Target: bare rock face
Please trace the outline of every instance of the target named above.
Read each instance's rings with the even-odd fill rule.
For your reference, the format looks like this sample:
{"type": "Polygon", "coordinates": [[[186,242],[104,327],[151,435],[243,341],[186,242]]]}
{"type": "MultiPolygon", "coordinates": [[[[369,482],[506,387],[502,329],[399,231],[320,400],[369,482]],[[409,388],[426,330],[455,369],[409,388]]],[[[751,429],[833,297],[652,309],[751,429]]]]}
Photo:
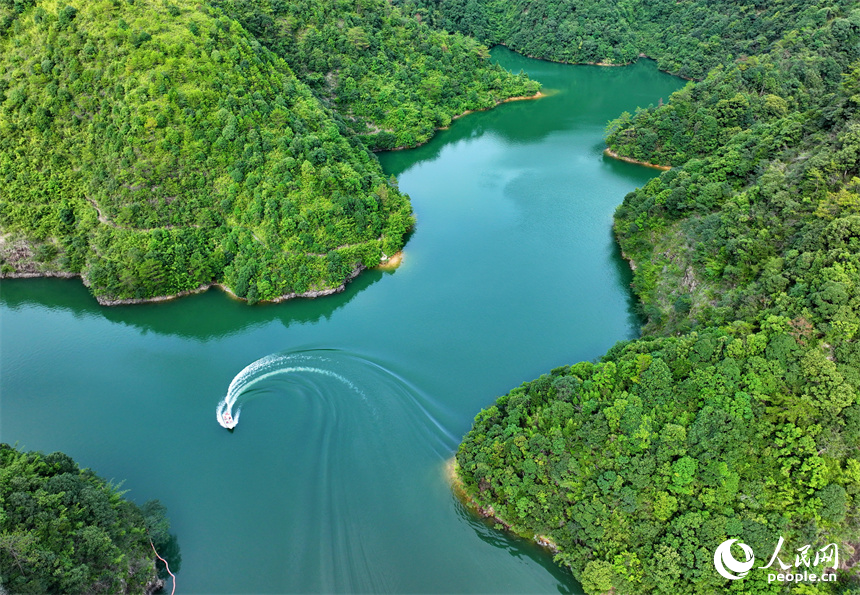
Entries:
{"type": "Polygon", "coordinates": [[[161,591],[164,588],[165,582],[163,579],[157,577],[148,583],[145,588],[145,595],[152,595],[157,592],[161,591]]]}
{"type": "Polygon", "coordinates": [[[844,570],[850,570],[859,564],[860,564],[860,543],[854,543],[846,542],[840,550],[840,556],[842,556],[842,552],[845,551],[847,555],[843,558],[841,560],[840,568],[844,570]]]}
{"type": "Polygon", "coordinates": [[[558,554],[559,550],[558,546],[549,537],[540,535],[536,535],[534,538],[535,542],[539,545],[550,550],[554,554],[558,554]]]}
{"type": "Polygon", "coordinates": [[[690,290],[691,292],[695,290],[698,284],[692,267],[687,267],[685,274],[682,281],[682,285],[690,290]]]}

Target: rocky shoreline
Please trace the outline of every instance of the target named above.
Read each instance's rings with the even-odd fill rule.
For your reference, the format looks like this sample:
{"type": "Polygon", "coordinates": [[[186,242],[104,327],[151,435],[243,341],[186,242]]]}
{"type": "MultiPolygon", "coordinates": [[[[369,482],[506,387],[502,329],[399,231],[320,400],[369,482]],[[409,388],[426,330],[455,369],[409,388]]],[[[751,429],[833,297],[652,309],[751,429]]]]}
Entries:
{"type": "MultiPolygon", "coordinates": [[[[657,60],[644,53],[639,53],[637,60],[619,63],[598,61],[600,62],[571,62],[560,60],[554,60],[543,57],[530,54],[526,54],[520,51],[512,49],[504,43],[497,44],[507,48],[512,51],[529,58],[539,60],[556,63],[570,65],[584,65],[606,67],[611,67],[628,66],[636,63],[641,58],[649,59],[656,62],[657,60]]],[[[697,79],[672,72],[667,70],[663,70],[658,68],[659,71],[689,81],[696,82],[703,79],[697,79]]]]}
{"type": "MultiPolygon", "coordinates": [[[[510,97],[500,101],[497,101],[494,105],[489,107],[471,110],[466,111],[451,117],[452,122],[465,116],[477,112],[488,111],[502,104],[513,101],[532,100],[539,99],[548,95],[539,90],[535,95],[529,96],[520,96],[510,97]]],[[[432,136],[425,141],[412,145],[403,145],[387,149],[373,149],[372,152],[377,153],[392,151],[397,151],[416,148],[430,141],[434,137],[432,136]]],[[[443,130],[448,130],[451,125],[435,128],[434,133],[443,130]]]]}
{"type": "MultiPolygon", "coordinates": [[[[454,456],[445,463],[445,471],[447,479],[455,496],[465,507],[474,512],[480,517],[492,519],[496,523],[504,527],[504,529],[519,535],[513,528],[512,524],[507,522],[496,513],[492,506],[483,507],[467,494],[460,475],[460,469],[454,456]]],[[[541,535],[533,535],[532,540],[540,546],[546,549],[554,555],[559,552],[559,547],[552,539],[547,536],[541,535]]]]}
{"type": "Polygon", "coordinates": [[[63,271],[47,271],[41,272],[16,272],[0,274],[0,279],[32,278],[62,278],[69,279],[82,276],[80,274],[63,271]]]}
{"type": "MultiPolygon", "coordinates": [[[[237,295],[228,287],[220,283],[201,284],[197,289],[188,290],[165,296],[157,296],[150,298],[110,299],[96,296],[96,299],[100,305],[109,306],[130,305],[168,301],[195,294],[202,293],[213,287],[220,289],[236,300],[248,301],[237,295]]],[[[367,268],[361,263],[349,274],[342,284],[337,287],[320,290],[315,290],[299,293],[294,292],[282,295],[270,300],[261,300],[257,303],[277,303],[296,298],[315,298],[330,295],[344,291],[347,284],[367,268]]]]}
{"type": "MultiPolygon", "coordinates": [[[[218,282],[203,283],[196,288],[182,291],[177,293],[146,298],[121,298],[115,299],[99,296],[94,297],[101,306],[117,306],[164,302],[205,292],[214,287],[220,289],[230,297],[240,301],[248,301],[233,292],[228,286],[218,282]]],[[[297,298],[317,298],[343,292],[347,284],[369,267],[359,263],[338,287],[312,290],[301,293],[293,292],[279,296],[271,300],[261,300],[257,303],[278,303],[297,298]]],[[[27,270],[20,272],[0,273],[0,279],[51,278],[62,278],[67,279],[80,278],[85,286],[89,287],[88,281],[82,274],[65,271],[47,270],[27,270]]],[[[402,262],[403,252],[399,251],[371,268],[389,271],[395,270],[402,262]]]]}
{"type": "Polygon", "coordinates": [[[608,148],[605,148],[604,154],[615,159],[660,170],[665,171],[672,169],[671,166],[660,165],[638,160],[628,157],[622,156],[608,148]]]}
{"type": "MultiPolygon", "coordinates": [[[[179,292],[174,294],[142,298],[112,299],[99,296],[94,297],[101,306],[116,306],[163,302],[205,292],[214,287],[218,288],[236,300],[248,301],[237,295],[228,287],[221,283],[212,283],[202,284],[196,288],[179,292]]],[[[363,264],[359,264],[347,277],[342,284],[334,288],[315,290],[299,293],[294,292],[282,295],[270,300],[260,300],[260,303],[277,303],[296,298],[315,298],[330,295],[344,291],[347,284],[367,268],[363,264]]],[[[59,271],[44,271],[40,272],[4,273],[0,275],[0,279],[31,278],[81,278],[85,286],[90,286],[80,273],[75,273],[59,271]]]]}
{"type": "Polygon", "coordinates": [[[165,583],[164,579],[156,577],[147,584],[144,591],[145,595],[153,595],[158,592],[164,589],[165,583]]]}
{"type": "MultiPolygon", "coordinates": [[[[494,106],[472,110],[468,110],[452,117],[452,121],[473,113],[491,110],[500,105],[508,102],[539,99],[546,96],[540,89],[537,93],[531,96],[517,96],[508,98],[497,102],[494,106]]],[[[447,127],[439,129],[442,130],[447,129],[447,127]]]]}
{"type": "MultiPolygon", "coordinates": [[[[479,112],[488,111],[500,105],[508,102],[539,99],[548,95],[539,90],[535,95],[529,96],[517,96],[508,98],[497,102],[494,106],[466,111],[451,118],[452,122],[470,114],[479,112]]],[[[436,130],[447,130],[450,126],[439,128],[436,130]]],[[[404,148],[412,148],[410,147],[401,147],[404,148]]]]}
{"type": "Polygon", "coordinates": [[[631,269],[634,273],[637,269],[637,265],[634,260],[630,257],[622,250],[621,251],[621,255],[623,259],[627,261],[631,269]]]}

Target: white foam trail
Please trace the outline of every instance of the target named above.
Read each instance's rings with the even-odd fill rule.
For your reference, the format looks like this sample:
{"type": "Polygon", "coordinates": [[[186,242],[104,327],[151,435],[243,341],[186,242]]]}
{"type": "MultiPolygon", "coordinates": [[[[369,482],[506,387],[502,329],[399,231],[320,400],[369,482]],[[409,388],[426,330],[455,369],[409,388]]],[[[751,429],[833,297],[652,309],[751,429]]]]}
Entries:
{"type": "Polygon", "coordinates": [[[366,422],[374,424],[390,425],[392,419],[398,419],[398,423],[410,423],[412,432],[419,431],[426,435],[428,445],[443,458],[448,458],[460,440],[449,429],[456,414],[423,391],[408,378],[377,362],[352,354],[336,350],[310,350],[298,352],[271,354],[253,362],[236,375],[229,386],[225,397],[216,406],[216,420],[220,426],[231,430],[238,423],[244,404],[255,395],[250,390],[255,384],[278,374],[294,374],[295,382],[303,387],[300,392],[315,395],[325,400],[340,399],[330,389],[315,383],[308,375],[332,378],[348,389],[351,396],[360,398],[367,414],[371,416],[366,422]],[[407,414],[408,418],[399,417],[397,411],[407,414]],[[228,421],[223,418],[229,414],[228,421]]]}
{"type": "Polygon", "coordinates": [[[342,382],[366,400],[366,396],[348,379],[330,370],[309,366],[299,365],[283,366],[287,363],[309,359],[305,356],[293,354],[283,355],[273,354],[260,359],[250,364],[234,377],[228,388],[225,398],[219,402],[216,411],[216,417],[218,422],[222,427],[231,429],[238,424],[241,411],[241,402],[237,407],[234,415],[233,410],[240,395],[254,384],[274,375],[299,372],[314,373],[332,377],[342,382]],[[232,424],[225,421],[224,416],[225,412],[233,419],[232,424]]]}

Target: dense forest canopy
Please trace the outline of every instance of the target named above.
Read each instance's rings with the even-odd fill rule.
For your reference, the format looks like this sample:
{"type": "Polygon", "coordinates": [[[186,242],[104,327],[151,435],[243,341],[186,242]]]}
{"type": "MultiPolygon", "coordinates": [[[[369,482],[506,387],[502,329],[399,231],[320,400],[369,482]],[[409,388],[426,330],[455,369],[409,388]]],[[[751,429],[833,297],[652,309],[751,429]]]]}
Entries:
{"type": "MultiPolygon", "coordinates": [[[[400,249],[413,223],[408,199],[384,178],[377,162],[343,119],[352,117],[348,92],[321,101],[284,61],[217,7],[184,0],[109,0],[75,5],[47,0],[3,0],[0,7],[0,228],[4,232],[2,274],[55,270],[80,274],[101,300],[145,298],[180,292],[218,281],[249,301],[336,288],[363,266],[371,266],[400,249]],[[326,104],[343,109],[343,118],[326,104]]],[[[382,144],[423,141],[458,109],[487,106],[512,95],[535,92],[538,85],[489,65],[483,48],[465,37],[431,33],[418,23],[408,32],[392,25],[400,18],[393,9],[365,24],[370,39],[382,38],[382,48],[354,44],[333,64],[317,62],[307,43],[316,36],[313,20],[295,25],[302,42],[294,54],[291,45],[262,36],[312,82],[330,79],[328,68],[361,70],[373,48],[380,63],[402,59],[403,65],[386,67],[405,76],[391,90],[391,102],[379,104],[380,124],[403,120],[413,132],[390,131],[382,144]],[[429,98],[418,105],[402,90],[437,82],[441,71],[415,69],[413,63],[429,63],[440,52],[454,55],[458,77],[479,82],[457,88],[443,110],[428,112],[429,98]],[[427,41],[401,53],[407,33],[427,41]]],[[[318,2],[301,6],[298,16],[348,14],[350,5],[318,2]]],[[[257,22],[235,5],[223,3],[251,26],[257,22]]],[[[282,15],[283,2],[270,5],[272,16],[282,15]]],[[[380,85],[385,73],[367,79],[380,85]]]]}
{"type": "MultiPolygon", "coordinates": [[[[164,507],[157,501],[151,501],[140,507],[124,499],[116,486],[106,482],[89,470],[83,470],[66,454],[57,452],[46,455],[33,452],[21,452],[5,444],[0,444],[0,591],[11,593],[149,593],[158,586],[158,576],[151,541],[163,556],[171,543],[164,507]]],[[[178,557],[172,557],[173,567],[178,569],[178,557]]]]}
{"type": "Polygon", "coordinates": [[[523,74],[513,77],[498,65],[488,64],[488,49],[470,37],[430,28],[419,18],[404,15],[385,0],[340,0],[335,2],[266,0],[214,0],[226,13],[236,19],[264,45],[292,65],[297,75],[313,89],[317,96],[334,107],[351,129],[361,134],[362,141],[374,150],[414,146],[429,139],[437,128],[449,126],[452,118],[467,111],[492,107],[505,98],[535,94],[540,86],[523,74]]]}
{"type": "Polygon", "coordinates": [[[731,64],[738,57],[757,54],[768,50],[789,31],[818,27],[839,15],[846,17],[856,6],[855,0],[837,0],[825,3],[815,0],[770,1],[758,0],[682,0],[674,1],[630,0],[395,0],[404,12],[421,15],[427,21],[452,31],[461,31],[489,44],[504,44],[513,50],[536,57],[570,63],[627,64],[644,55],[656,59],[661,69],[687,78],[702,79],[714,66],[731,64]]]}
{"type": "MultiPolygon", "coordinates": [[[[860,411],[852,386],[809,336],[798,335],[789,318],[770,316],[755,334],[741,326],[618,344],[599,364],[583,363],[558,369],[509,393],[479,415],[456,457],[473,499],[522,534],[546,536],[558,546],[557,562],[569,565],[588,593],[694,593],[719,591],[728,582],[713,571],[712,560],[717,545],[732,536],[751,546],[759,559],[772,552],[781,535],[787,540],[786,556],[802,546],[857,540],[857,497],[860,484],[860,411]]],[[[754,572],[742,582],[746,593],[769,593],[767,573],[754,572]]]]}
{"type": "MultiPolygon", "coordinates": [[[[779,593],[787,587],[768,583],[766,570],[731,583],[713,571],[714,550],[731,537],[752,546],[758,559],[772,554],[780,536],[785,539],[785,560],[805,545],[839,544],[843,566],[860,552],[860,169],[860,10],[855,3],[627,3],[627,18],[645,14],[650,20],[631,24],[633,49],[658,57],[663,68],[704,79],[675,93],[667,104],[623,114],[607,127],[609,148],[622,156],[675,167],[627,196],[615,215],[615,233],[634,270],[634,285],[646,323],[643,339],[619,344],[598,362],[564,367],[512,391],[480,414],[457,454],[460,475],[472,500],[524,535],[545,535],[558,545],[557,561],[570,567],[589,593],[696,593],[738,589],[746,593],[779,593]],[[698,24],[717,23],[705,38],[682,24],[704,10],[698,24]],[[672,41],[647,33],[682,26],[672,41]],[[715,45],[709,57],[700,50],[706,41],[715,45]],[[741,18],[752,8],[756,18],[741,18]]],[[[549,27],[550,15],[614,9],[612,4],[533,2],[513,21],[491,0],[467,4],[484,12],[490,31],[534,30],[536,18],[549,27]]],[[[548,58],[579,61],[627,61],[630,55],[565,52],[566,44],[553,45],[540,35],[530,36],[531,46],[519,45],[521,38],[484,36],[548,58]]],[[[858,588],[857,580],[840,571],[840,584],[810,583],[793,588],[798,593],[836,593],[858,588]]],[[[594,43],[618,49],[618,39],[595,28],[594,43]]]]}
{"type": "MultiPolygon", "coordinates": [[[[490,65],[483,43],[503,43],[522,53],[564,62],[622,64],[648,55],[663,69],[695,80],[666,103],[622,114],[607,127],[609,148],[621,156],[674,167],[625,198],[615,217],[615,235],[631,264],[645,325],[642,339],[618,344],[598,362],[569,365],[514,390],[481,413],[457,453],[459,475],[470,498],[521,534],[548,536],[588,593],[783,592],[762,572],[730,585],[712,570],[716,545],[736,537],[764,556],[782,536],[790,548],[838,543],[845,564],[860,551],[860,10],[855,1],[625,0],[355,0],[212,0],[109,0],[71,4],[50,0],[0,0],[0,255],[3,274],[52,271],[80,273],[100,299],[149,298],[219,281],[250,301],[335,288],[356,271],[399,249],[413,223],[408,199],[385,177],[369,149],[415,145],[464,110],[488,107],[511,96],[534,94],[538,84],[490,65]]],[[[60,558],[41,553],[26,514],[30,500],[60,501],[48,483],[96,481],[63,459],[21,454],[0,450],[5,465],[33,475],[28,485],[3,481],[3,523],[12,523],[1,545],[29,564],[54,564],[55,579],[101,585],[121,557],[99,536],[111,563],[84,564],[63,540],[56,542],[60,558]]],[[[802,584],[797,593],[848,592],[857,582],[840,569],[840,584],[802,584]]],[[[65,590],[71,586],[37,581],[16,590],[65,590]]]]}

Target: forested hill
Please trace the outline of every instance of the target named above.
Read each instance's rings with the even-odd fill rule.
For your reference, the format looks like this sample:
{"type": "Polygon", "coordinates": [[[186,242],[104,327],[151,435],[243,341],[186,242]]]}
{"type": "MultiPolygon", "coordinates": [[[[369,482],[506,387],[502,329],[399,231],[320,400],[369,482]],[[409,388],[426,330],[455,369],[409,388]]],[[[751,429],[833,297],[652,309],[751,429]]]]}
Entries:
{"type": "Polygon", "coordinates": [[[487,48],[470,37],[432,29],[421,21],[421,15],[405,15],[385,0],[339,1],[306,0],[287,2],[276,0],[214,0],[226,13],[240,22],[263,44],[285,59],[322,100],[329,100],[351,128],[362,135],[362,141],[373,149],[413,146],[430,138],[436,128],[449,126],[452,117],[467,111],[491,107],[507,97],[534,95],[540,87],[523,74],[513,78],[501,66],[489,64],[487,48]]]}
{"type": "Polygon", "coordinates": [[[767,54],[743,58],[733,67],[716,69],[703,81],[675,93],[668,105],[624,115],[609,125],[608,143],[618,154],[678,166],[627,197],[616,215],[616,233],[623,250],[638,264],[633,278],[652,331],[679,332],[706,325],[725,325],[736,319],[756,320],[769,313],[808,321],[833,350],[853,339],[858,322],[857,218],[860,213],[860,119],[857,112],[860,105],[860,12],[858,8],[848,19],[837,13],[826,26],[793,31],[767,54]]]}
{"type": "Polygon", "coordinates": [[[175,537],[171,536],[164,506],[155,499],[140,507],[123,498],[117,487],[103,480],[87,469],[81,469],[67,454],[56,452],[46,455],[34,452],[22,452],[0,442],[0,593],[126,593],[133,594],[152,593],[160,584],[153,547],[178,571],[181,561],[175,537]]]}
{"type": "MultiPolygon", "coordinates": [[[[0,4],[0,212],[2,275],[53,271],[81,274],[101,302],[175,294],[217,281],[250,301],[335,289],[363,266],[372,266],[401,247],[412,222],[409,200],[385,179],[376,160],[344,121],[297,79],[288,64],[217,7],[189,0],[67,3],[49,0],[3,0],[0,4]]],[[[480,57],[461,64],[463,76],[477,80],[496,77],[475,91],[480,106],[536,88],[535,84],[499,71],[480,57]]],[[[416,60],[432,49],[419,44],[409,55],[416,60]]],[[[408,97],[395,100],[398,109],[411,110],[408,97]]],[[[461,88],[457,97],[468,99],[473,89],[461,88]]],[[[447,121],[434,115],[426,121],[439,125],[447,121]]],[[[424,78],[419,72],[410,81],[419,86],[424,78]]],[[[469,40],[470,52],[481,49],[469,40]]]]}
{"type": "Polygon", "coordinates": [[[787,32],[757,55],[738,55],[672,96],[668,104],[623,115],[609,125],[608,145],[622,155],[675,167],[626,197],[614,218],[617,240],[635,268],[633,285],[647,322],[642,339],[618,344],[596,364],[584,363],[558,369],[509,393],[479,415],[456,456],[468,495],[524,535],[546,535],[560,548],[556,560],[572,569],[588,593],[783,593],[788,587],[768,583],[766,570],[754,570],[742,581],[726,581],[714,571],[715,547],[731,537],[748,544],[763,566],[783,536],[785,557],[794,572],[798,547],[840,544],[840,584],[810,583],[793,587],[796,593],[847,593],[858,588],[857,574],[845,570],[860,554],[860,8],[821,4],[806,7],[795,21],[782,23],[787,32]]]}
{"type": "Polygon", "coordinates": [[[670,2],[647,0],[396,0],[406,13],[420,13],[427,21],[449,30],[467,33],[488,44],[502,43],[515,51],[540,58],[563,62],[619,64],[634,62],[643,54],[656,59],[661,69],[684,77],[700,79],[716,65],[732,63],[736,57],[764,52],[790,30],[819,26],[833,18],[834,14],[845,14],[857,5],[855,0],[836,0],[825,3],[815,0],[778,1],[720,0],[683,0],[670,2]]]}

